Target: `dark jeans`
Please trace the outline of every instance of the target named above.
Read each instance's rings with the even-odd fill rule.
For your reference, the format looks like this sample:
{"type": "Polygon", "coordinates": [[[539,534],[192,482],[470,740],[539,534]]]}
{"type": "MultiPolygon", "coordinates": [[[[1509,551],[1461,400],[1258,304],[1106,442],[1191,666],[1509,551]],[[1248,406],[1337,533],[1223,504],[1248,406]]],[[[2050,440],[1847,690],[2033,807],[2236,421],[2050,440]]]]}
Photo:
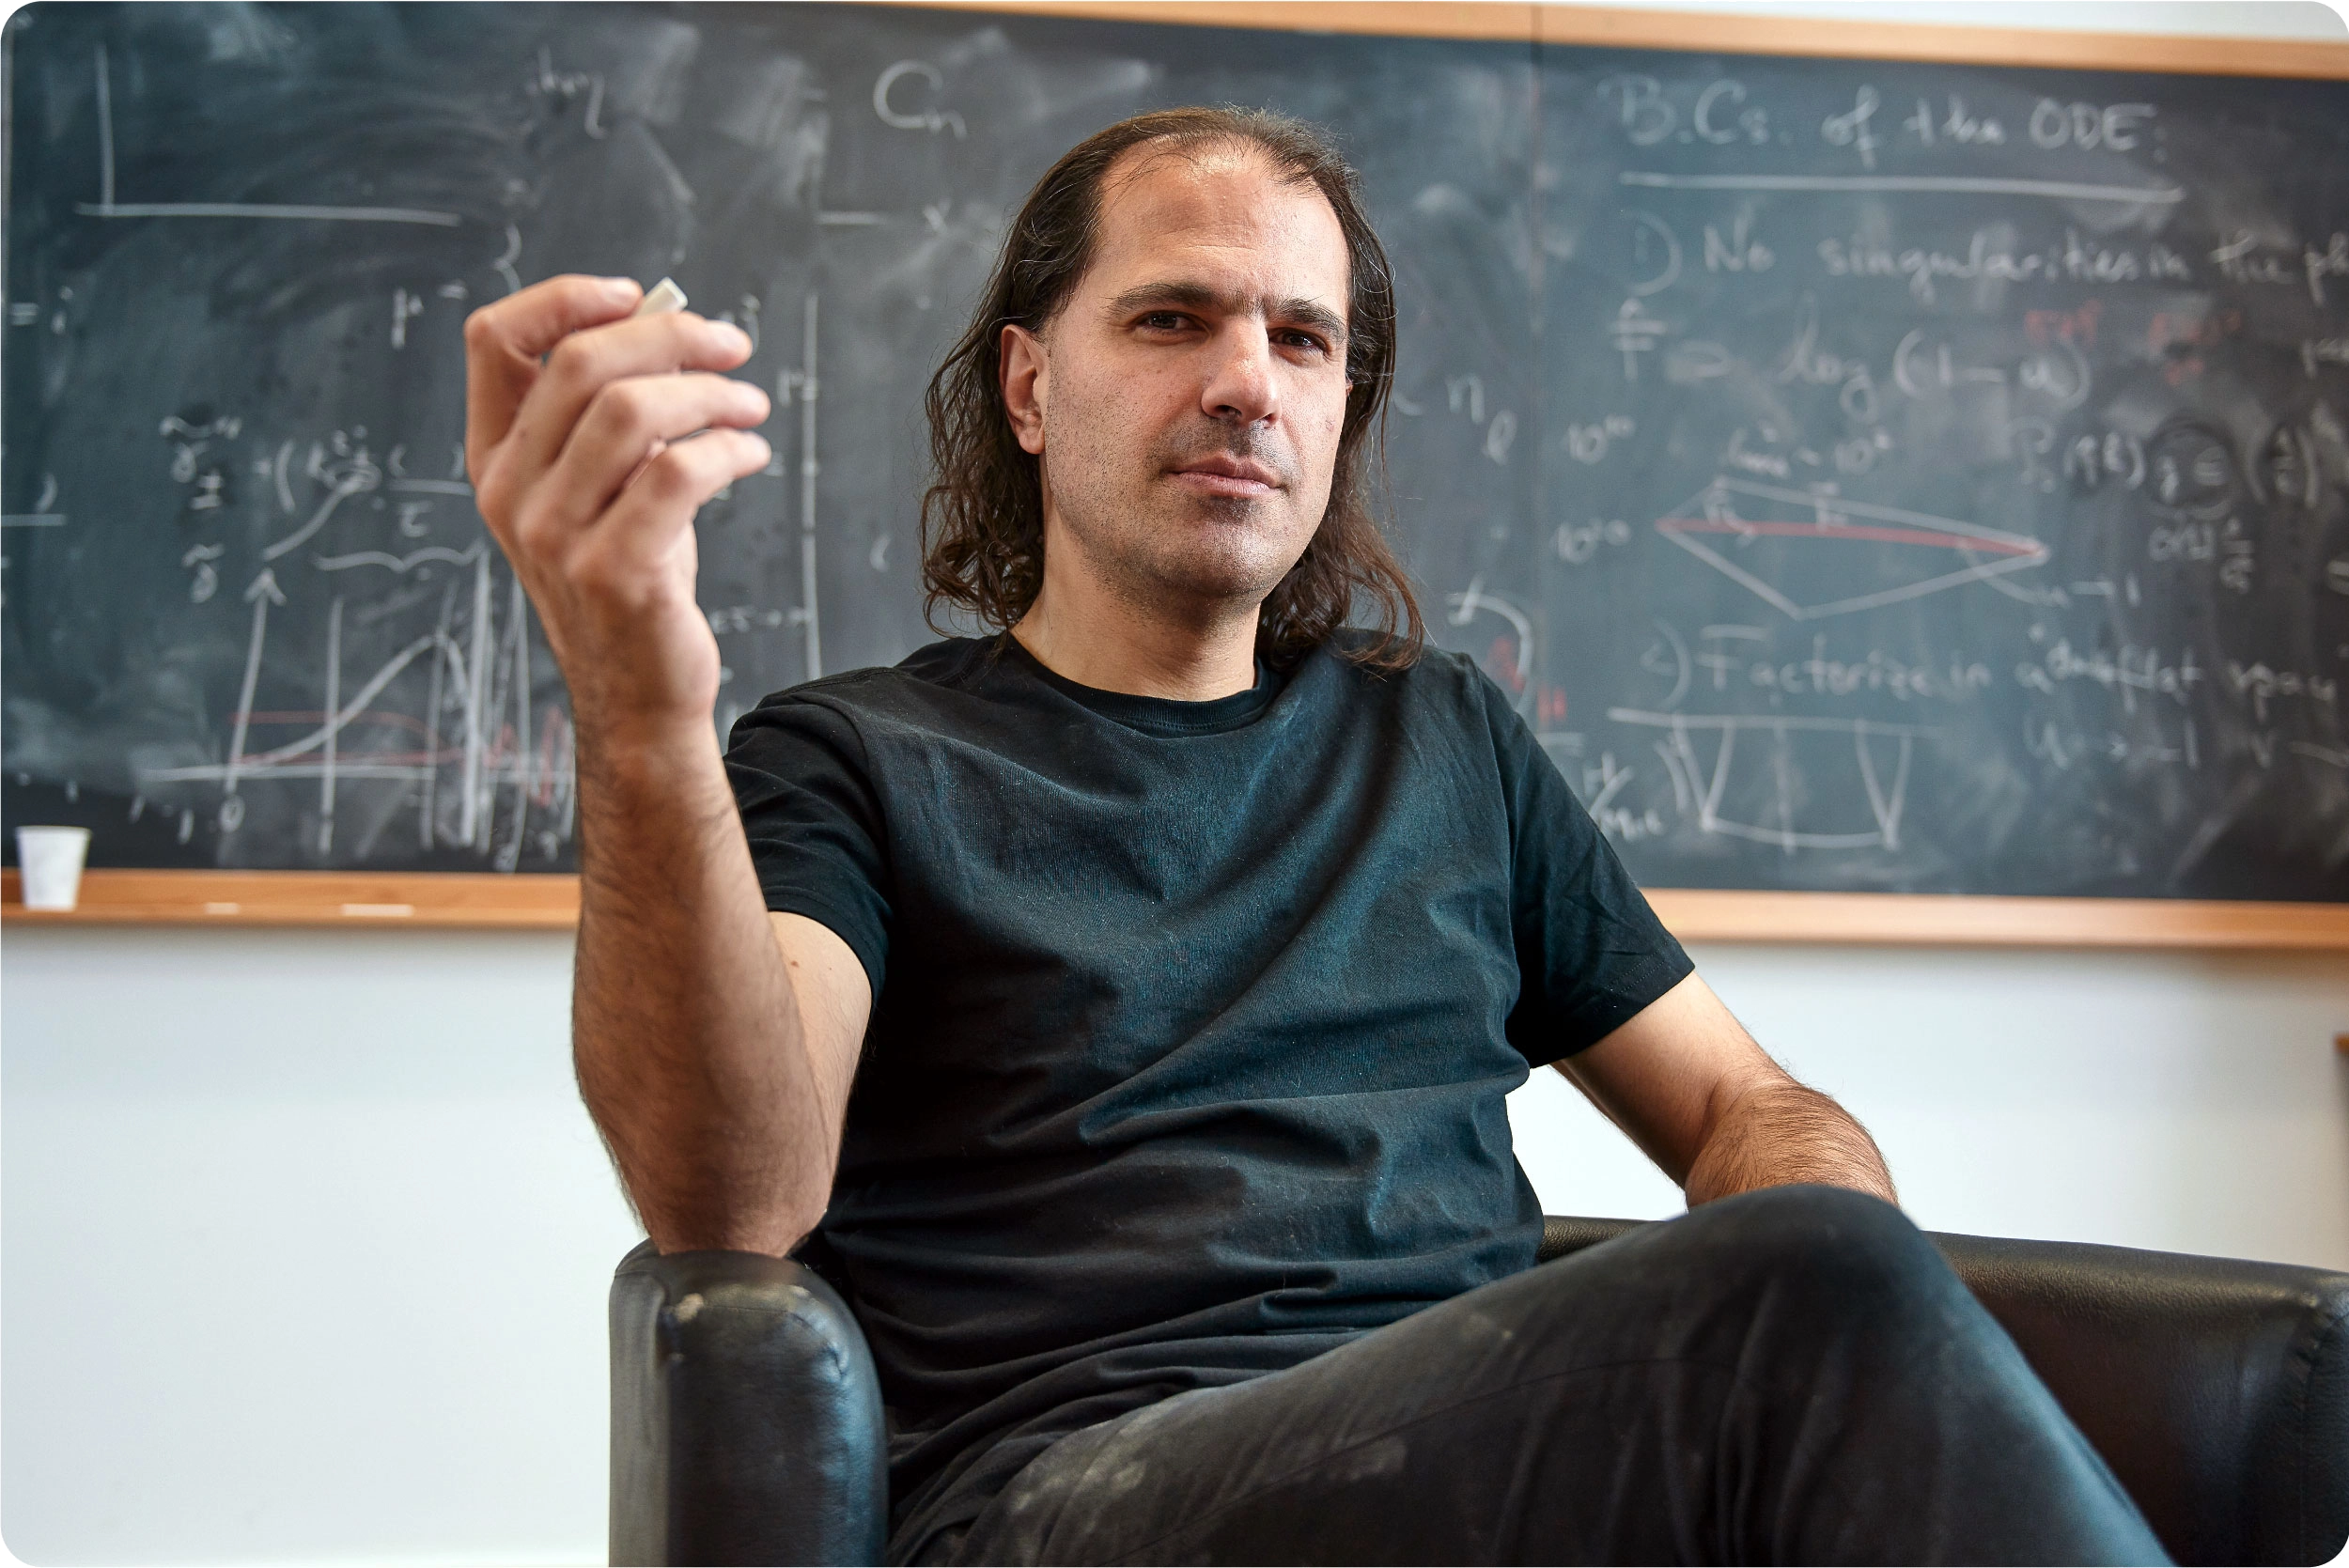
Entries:
{"type": "Polygon", "coordinates": [[[1845,1189],[1805,1185],[1740,1194],[1435,1305],[1299,1366],[1233,1386],[1186,1392],[1064,1437],[1019,1473],[954,1547],[956,1563],[2169,1562],[2162,1547],[2112,1474],[1922,1234],[1894,1206],[1845,1189]]]}

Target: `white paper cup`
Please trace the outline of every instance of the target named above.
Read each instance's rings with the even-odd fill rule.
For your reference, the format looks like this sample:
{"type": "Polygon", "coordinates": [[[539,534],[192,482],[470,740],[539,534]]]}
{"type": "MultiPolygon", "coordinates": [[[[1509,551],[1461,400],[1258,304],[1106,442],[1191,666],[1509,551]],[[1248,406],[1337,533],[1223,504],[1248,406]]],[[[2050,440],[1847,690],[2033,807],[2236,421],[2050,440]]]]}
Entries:
{"type": "Polygon", "coordinates": [[[86,828],[60,826],[24,826],[17,829],[18,848],[24,907],[29,909],[74,909],[90,834],[86,828]]]}

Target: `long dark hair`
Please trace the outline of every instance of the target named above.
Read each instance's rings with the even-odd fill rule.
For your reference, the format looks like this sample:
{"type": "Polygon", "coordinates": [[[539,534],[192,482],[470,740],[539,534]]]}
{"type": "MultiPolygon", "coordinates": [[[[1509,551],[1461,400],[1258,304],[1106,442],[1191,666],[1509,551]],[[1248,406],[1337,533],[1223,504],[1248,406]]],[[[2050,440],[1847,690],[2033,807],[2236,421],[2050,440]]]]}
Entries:
{"type": "Polygon", "coordinates": [[[1346,239],[1350,272],[1346,371],[1349,386],[1327,509],[1304,553],[1261,605],[1257,646],[1268,658],[1283,663],[1330,637],[1362,599],[1374,613],[1380,636],[1346,652],[1356,663],[1379,670],[1402,669],[1417,660],[1426,634],[1419,605],[1373,514],[1373,470],[1384,471],[1384,417],[1396,350],[1392,282],[1385,254],[1361,210],[1358,179],[1324,134],[1302,122],[1256,109],[1192,107],[1144,114],[1109,127],[1074,147],[1042,177],[1021,208],[969,326],[929,383],[926,402],[936,478],[922,505],[926,612],[934,626],[941,605],[967,611],[988,628],[1006,629],[1026,613],[1042,585],[1044,537],[1039,459],[1020,448],[1002,401],[1000,344],[1006,324],[1040,332],[1067,298],[1091,260],[1097,231],[1101,180],[1122,153],[1148,142],[1174,148],[1235,142],[1260,148],[1294,183],[1315,185],[1330,204],[1346,239]]]}

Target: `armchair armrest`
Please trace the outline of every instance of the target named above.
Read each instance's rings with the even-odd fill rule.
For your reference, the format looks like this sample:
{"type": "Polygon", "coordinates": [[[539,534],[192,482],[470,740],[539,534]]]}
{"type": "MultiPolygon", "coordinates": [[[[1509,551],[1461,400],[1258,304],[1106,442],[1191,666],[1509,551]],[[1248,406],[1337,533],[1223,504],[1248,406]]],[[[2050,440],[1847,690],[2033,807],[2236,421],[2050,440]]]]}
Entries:
{"type": "Polygon", "coordinates": [[[610,1296],[612,1402],[611,1560],[616,1564],[726,1563],[874,1563],[881,1560],[888,1511],[884,1421],[876,1371],[860,1327],[829,1283],[799,1263],[750,1252],[698,1251],[661,1256],[648,1240],[628,1254],[616,1272],[610,1296]]]}
{"type": "MultiPolygon", "coordinates": [[[[2323,1563],[2332,1560],[2349,1538],[2349,1275],[2307,1267],[2082,1244],[1929,1234],[1967,1286],[2002,1326],[2139,1507],[2179,1563],[2323,1563]]],[[[1548,1219],[1540,1253],[1545,1260],[1610,1238],[1637,1221],[1548,1219]]]]}

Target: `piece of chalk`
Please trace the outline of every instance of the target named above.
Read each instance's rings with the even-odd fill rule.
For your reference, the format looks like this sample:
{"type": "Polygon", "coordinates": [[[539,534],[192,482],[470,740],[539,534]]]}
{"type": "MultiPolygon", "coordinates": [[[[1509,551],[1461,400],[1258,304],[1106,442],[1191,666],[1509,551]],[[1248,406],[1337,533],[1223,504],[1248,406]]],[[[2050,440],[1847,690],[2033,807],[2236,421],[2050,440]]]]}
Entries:
{"type": "Polygon", "coordinates": [[[632,314],[632,318],[672,313],[683,309],[688,302],[686,295],[672,279],[664,276],[659,283],[646,292],[632,314]]]}

